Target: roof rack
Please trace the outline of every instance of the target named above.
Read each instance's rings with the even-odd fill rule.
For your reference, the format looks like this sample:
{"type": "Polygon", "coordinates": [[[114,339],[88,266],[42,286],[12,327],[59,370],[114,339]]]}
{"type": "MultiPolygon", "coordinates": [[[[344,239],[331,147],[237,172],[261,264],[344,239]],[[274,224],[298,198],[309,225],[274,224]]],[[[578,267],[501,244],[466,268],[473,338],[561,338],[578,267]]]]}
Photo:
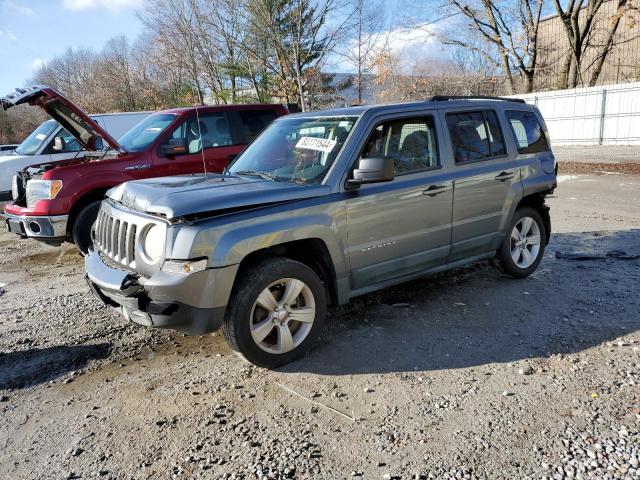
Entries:
{"type": "Polygon", "coordinates": [[[436,95],[427,99],[427,101],[439,101],[462,100],[474,99],[483,100],[495,100],[511,102],[522,103],[526,103],[524,99],[516,98],[511,98],[494,96],[472,95],[468,96],[460,95],[454,95],[450,96],[444,95],[436,95]]]}

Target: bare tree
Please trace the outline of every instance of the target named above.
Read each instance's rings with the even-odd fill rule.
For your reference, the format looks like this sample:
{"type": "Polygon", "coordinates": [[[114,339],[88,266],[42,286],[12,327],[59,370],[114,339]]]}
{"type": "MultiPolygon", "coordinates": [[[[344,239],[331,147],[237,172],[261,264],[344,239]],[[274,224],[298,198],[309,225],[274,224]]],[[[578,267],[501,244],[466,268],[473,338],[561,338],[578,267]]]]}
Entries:
{"type": "Polygon", "coordinates": [[[521,90],[517,85],[514,72],[522,78],[525,92],[531,92],[533,88],[538,52],[538,34],[543,4],[543,0],[518,0],[516,5],[498,0],[479,0],[471,4],[461,0],[447,0],[453,10],[468,20],[467,26],[484,42],[479,45],[455,32],[449,32],[443,36],[444,43],[462,47],[483,57],[500,69],[507,82],[509,93],[515,93],[521,90]]]}
{"type": "MultiPolygon", "coordinates": [[[[562,23],[569,49],[562,62],[561,73],[558,84],[559,88],[573,88],[584,82],[582,78],[584,60],[587,52],[591,49],[598,48],[593,41],[594,35],[594,29],[605,0],[569,0],[564,8],[560,0],[554,0],[555,9],[562,23]]],[[[597,55],[595,64],[588,82],[589,86],[596,84],[608,55],[614,46],[616,33],[628,2],[624,0],[615,0],[617,6],[615,15],[606,28],[605,41],[597,55]]]]}
{"type": "Polygon", "coordinates": [[[306,88],[311,77],[317,74],[321,65],[344,33],[351,14],[343,15],[342,21],[330,14],[341,10],[338,0],[246,0],[247,22],[255,38],[267,46],[265,63],[278,80],[280,93],[288,103],[294,97],[302,110],[306,110],[306,88]]]}
{"type": "Polygon", "coordinates": [[[354,82],[357,94],[357,103],[361,104],[363,100],[363,92],[365,87],[364,76],[372,70],[374,57],[381,47],[382,35],[382,29],[384,22],[383,7],[379,1],[355,0],[355,8],[352,27],[351,41],[346,42],[346,51],[341,53],[351,65],[355,67],[356,72],[354,82]]]}

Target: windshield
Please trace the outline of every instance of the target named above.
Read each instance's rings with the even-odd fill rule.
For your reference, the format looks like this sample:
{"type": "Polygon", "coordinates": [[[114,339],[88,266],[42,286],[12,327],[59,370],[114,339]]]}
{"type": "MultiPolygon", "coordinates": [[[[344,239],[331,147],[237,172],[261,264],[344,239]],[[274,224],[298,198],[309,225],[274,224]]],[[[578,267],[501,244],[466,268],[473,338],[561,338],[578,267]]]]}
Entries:
{"type": "Polygon", "coordinates": [[[340,151],[358,117],[294,117],[280,119],[265,130],[238,158],[229,169],[230,174],[251,174],[270,178],[277,180],[304,183],[320,183],[323,179],[340,151]]]}
{"type": "Polygon", "coordinates": [[[54,120],[50,120],[43,123],[30,134],[15,150],[16,153],[20,155],[35,155],[43,144],[58,126],[58,123],[54,120]]]}
{"type": "Polygon", "coordinates": [[[127,151],[134,152],[140,152],[146,150],[167,127],[172,123],[176,116],[175,114],[157,113],[147,117],[128,131],[118,139],[118,143],[124,147],[127,151]]]}

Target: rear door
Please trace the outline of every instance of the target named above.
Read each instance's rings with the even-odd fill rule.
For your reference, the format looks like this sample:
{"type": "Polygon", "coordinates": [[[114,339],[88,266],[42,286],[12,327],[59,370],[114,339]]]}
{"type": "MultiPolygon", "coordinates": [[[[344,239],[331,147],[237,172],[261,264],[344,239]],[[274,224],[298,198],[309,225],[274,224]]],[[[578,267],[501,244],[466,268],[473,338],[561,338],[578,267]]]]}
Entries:
{"type": "Polygon", "coordinates": [[[442,161],[439,146],[438,117],[431,112],[404,118],[396,118],[379,122],[369,134],[360,156],[385,156],[394,158],[396,176],[392,182],[362,185],[356,190],[349,192],[350,198],[346,201],[348,225],[348,253],[350,261],[352,289],[357,291],[444,264],[449,253],[451,232],[452,186],[442,161]]]}
{"type": "Polygon", "coordinates": [[[277,118],[277,115],[275,111],[268,109],[242,109],[231,113],[232,121],[236,120],[244,138],[244,142],[247,144],[252,142],[267,126],[277,118]]]}
{"type": "Polygon", "coordinates": [[[502,238],[503,224],[508,218],[511,201],[520,189],[520,166],[513,153],[508,153],[504,134],[506,130],[500,121],[498,111],[489,108],[476,110],[446,110],[443,119],[447,127],[448,143],[454,163],[452,172],[454,189],[451,251],[449,263],[484,255],[498,248],[502,238]]]}

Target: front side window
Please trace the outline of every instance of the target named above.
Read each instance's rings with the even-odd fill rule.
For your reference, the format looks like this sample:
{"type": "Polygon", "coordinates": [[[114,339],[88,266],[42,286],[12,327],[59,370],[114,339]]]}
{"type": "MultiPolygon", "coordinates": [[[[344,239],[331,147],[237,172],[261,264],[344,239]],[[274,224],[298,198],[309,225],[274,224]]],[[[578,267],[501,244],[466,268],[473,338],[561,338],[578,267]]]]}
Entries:
{"type": "Polygon", "coordinates": [[[535,114],[528,111],[516,111],[512,110],[506,112],[511,128],[517,143],[519,153],[524,154],[541,152],[549,150],[549,145],[541,125],[535,114]]]}
{"type": "Polygon", "coordinates": [[[456,163],[463,163],[486,160],[507,154],[502,133],[495,112],[487,109],[487,111],[469,112],[447,114],[446,118],[456,163]]]}
{"type": "Polygon", "coordinates": [[[156,113],[147,117],[124,134],[118,141],[126,150],[133,152],[138,152],[145,151],[166,129],[176,118],[175,114],[156,113]]]}
{"type": "Polygon", "coordinates": [[[209,148],[224,146],[229,146],[233,144],[227,120],[223,112],[214,114],[205,114],[188,118],[177,127],[170,136],[170,140],[174,141],[182,141],[187,147],[188,154],[194,154],[209,148]]]}
{"type": "Polygon", "coordinates": [[[270,125],[263,133],[256,138],[228,169],[229,173],[239,175],[243,174],[260,176],[277,181],[289,181],[299,183],[321,183],[338,155],[358,117],[283,117],[270,125]]]}
{"type": "Polygon", "coordinates": [[[253,141],[261,131],[265,129],[277,116],[275,112],[271,110],[242,110],[238,112],[244,131],[247,142],[253,141]]]}
{"type": "Polygon", "coordinates": [[[394,159],[395,175],[408,174],[439,167],[440,165],[437,146],[434,119],[430,116],[425,116],[385,122],[377,126],[369,137],[362,153],[362,157],[388,157],[394,159]]]}
{"type": "Polygon", "coordinates": [[[61,139],[62,150],[55,150],[54,146],[55,144],[55,138],[51,140],[48,146],[47,145],[46,153],[50,154],[65,153],[75,152],[80,151],[82,147],[75,137],[69,133],[64,127],[56,136],[61,139]]]}
{"type": "Polygon", "coordinates": [[[15,152],[20,155],[35,155],[47,139],[53,132],[58,127],[58,123],[54,120],[50,120],[43,123],[37,128],[16,148],[15,152]]]}

